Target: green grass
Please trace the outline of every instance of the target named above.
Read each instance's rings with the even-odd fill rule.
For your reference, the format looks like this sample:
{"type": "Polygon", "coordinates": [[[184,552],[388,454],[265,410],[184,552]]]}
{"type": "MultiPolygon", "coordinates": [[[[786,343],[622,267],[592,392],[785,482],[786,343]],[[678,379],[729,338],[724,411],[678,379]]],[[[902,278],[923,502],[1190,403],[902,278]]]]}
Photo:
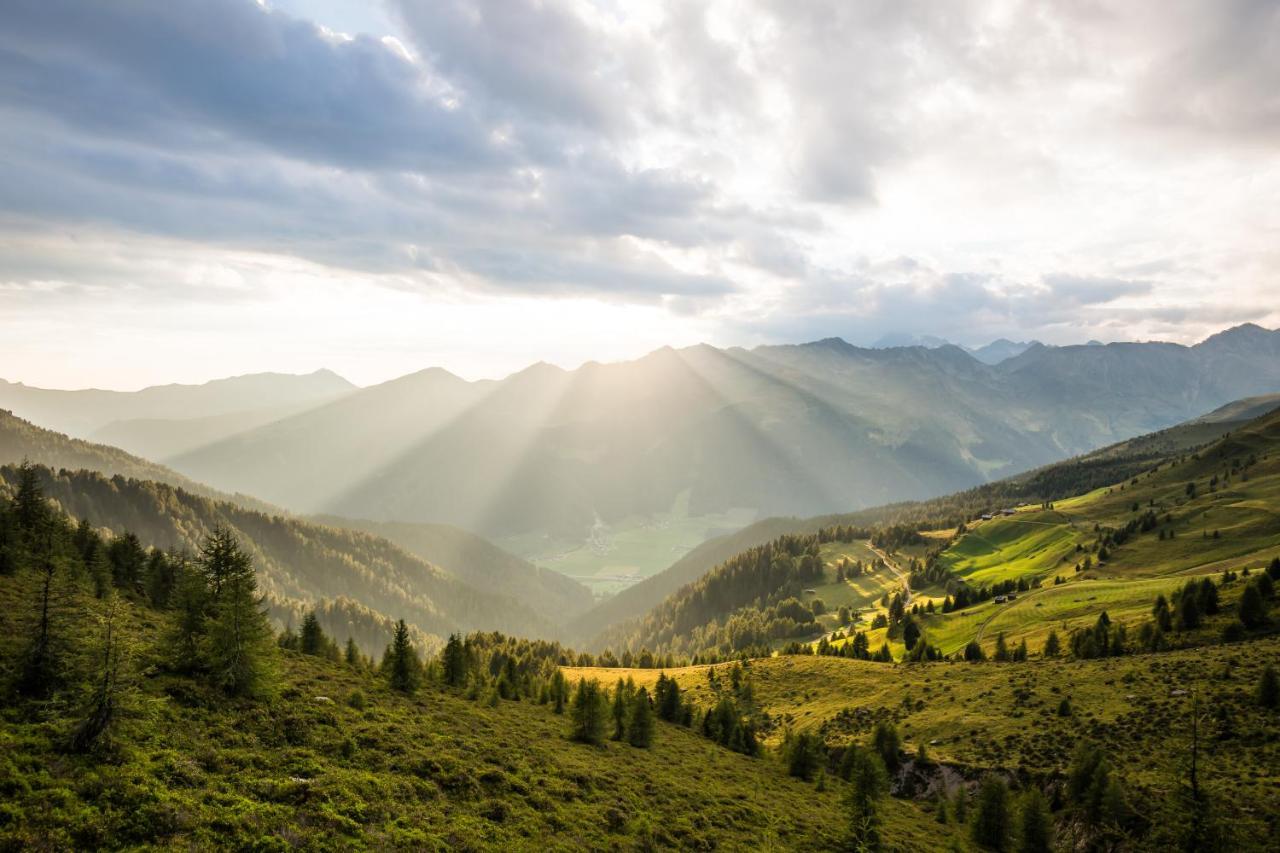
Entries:
{"type": "MultiPolygon", "coordinates": [[[[1044,585],[1007,604],[984,603],[949,614],[926,615],[921,618],[927,640],[950,655],[977,638],[990,651],[997,633],[1003,631],[1011,643],[1025,639],[1034,652],[1053,628],[1064,641],[1071,630],[1092,624],[1104,609],[1113,620],[1136,626],[1147,619],[1156,595],[1170,593],[1189,577],[1262,566],[1280,553],[1280,452],[1280,419],[1274,418],[1175,464],[1168,463],[1128,481],[1055,503],[1052,510],[1024,507],[1015,515],[976,523],[940,554],[939,561],[963,580],[978,586],[1016,579],[1044,585]],[[1100,562],[1091,549],[1098,538],[1097,527],[1118,529],[1148,510],[1155,512],[1172,538],[1161,538],[1159,528],[1133,536],[1100,562]],[[1251,453],[1258,460],[1243,477],[1238,471],[1227,478],[1233,460],[1246,460],[1251,453]],[[1075,570],[1087,555],[1094,565],[1084,573],[1075,570]],[[1197,497],[1187,497],[1186,483],[1197,483],[1197,497]],[[1060,576],[1068,583],[1054,587],[1053,579],[1060,576]],[[1215,489],[1208,485],[1214,475],[1221,479],[1215,489]]],[[[884,630],[868,636],[874,648],[884,640],[884,630]]]]}
{"type": "MultiPolygon", "coordinates": [[[[0,705],[0,850],[171,847],[190,849],[440,850],[723,849],[821,850],[838,848],[844,837],[841,781],[828,779],[825,790],[789,777],[775,755],[751,758],[729,751],[680,726],[659,722],[652,750],[611,742],[598,748],[570,742],[568,718],[530,701],[475,702],[440,686],[428,686],[412,699],[392,692],[376,676],[315,658],[284,652],[277,698],[255,703],[230,700],[199,682],[149,668],[112,749],[92,759],[62,751],[73,713],[0,705]]],[[[905,850],[943,849],[964,833],[930,821],[927,804],[887,799],[884,805],[886,833],[905,850]]],[[[11,583],[0,577],[0,682],[22,636],[12,615],[22,611],[11,583]]],[[[133,609],[132,629],[149,645],[163,626],[158,613],[133,609]]]]}
{"type": "Polygon", "coordinates": [[[1084,532],[1073,526],[1060,512],[1021,512],[1013,517],[1001,517],[977,524],[941,557],[940,562],[960,577],[973,584],[990,584],[1001,581],[1042,577],[1062,568],[1064,561],[1074,555],[1076,543],[1085,540],[1084,532]]]}
{"type": "MultiPolygon", "coordinates": [[[[1195,696],[1206,712],[1201,770],[1220,805],[1240,811],[1237,820],[1253,843],[1240,845],[1241,850],[1260,849],[1266,834],[1265,821],[1280,821],[1280,713],[1258,708],[1251,693],[1263,665],[1280,659],[1280,637],[1271,636],[1245,642],[1099,660],[1036,660],[1015,664],[953,662],[892,665],[818,656],[779,656],[751,661],[748,669],[757,702],[778,723],[769,738],[776,743],[787,728],[820,730],[828,743],[867,742],[875,720],[894,720],[909,752],[923,742],[933,758],[971,774],[979,768],[1019,768],[1020,772],[1050,776],[1065,770],[1075,745],[1086,738],[1102,745],[1130,788],[1143,792],[1149,809],[1171,789],[1185,757],[1195,696]],[[1058,716],[1058,704],[1068,696],[1073,709],[1071,716],[1058,716]]],[[[701,702],[711,697],[705,666],[667,671],[701,702]]],[[[654,682],[657,670],[628,670],[639,685],[654,682]]],[[[722,679],[730,665],[717,665],[722,679]]]]}

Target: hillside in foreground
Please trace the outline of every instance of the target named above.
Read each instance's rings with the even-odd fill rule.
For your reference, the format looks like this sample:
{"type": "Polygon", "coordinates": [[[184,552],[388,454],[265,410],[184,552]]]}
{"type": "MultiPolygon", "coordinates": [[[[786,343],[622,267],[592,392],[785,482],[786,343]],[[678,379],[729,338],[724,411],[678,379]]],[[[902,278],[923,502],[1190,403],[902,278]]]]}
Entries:
{"type": "MultiPolygon", "coordinates": [[[[570,720],[533,696],[508,700],[485,688],[477,698],[432,680],[413,697],[395,691],[374,671],[282,650],[274,697],[236,700],[193,678],[164,671],[156,649],[170,616],[132,604],[127,615],[141,673],[123,705],[110,748],[86,755],[68,752],[65,744],[76,723],[79,705],[68,698],[40,706],[0,701],[0,849],[118,849],[152,845],[192,849],[399,849],[432,850],[729,849],[822,850],[840,847],[844,833],[839,784],[821,790],[789,777],[778,762],[737,754],[677,725],[658,721],[649,749],[609,740],[599,747],[570,741],[570,720]]],[[[924,805],[890,800],[884,814],[885,826],[906,850],[940,849],[954,841],[966,850],[962,834],[932,822],[924,805]]],[[[0,577],[0,683],[9,686],[30,601],[12,578],[0,577]]]]}

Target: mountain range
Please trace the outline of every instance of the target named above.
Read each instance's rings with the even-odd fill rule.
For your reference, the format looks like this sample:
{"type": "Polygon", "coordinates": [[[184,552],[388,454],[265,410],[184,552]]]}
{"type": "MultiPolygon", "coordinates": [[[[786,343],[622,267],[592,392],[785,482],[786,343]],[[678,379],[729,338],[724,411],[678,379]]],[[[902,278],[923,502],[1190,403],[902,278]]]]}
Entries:
{"type": "Polygon", "coordinates": [[[610,523],[669,509],[683,493],[694,516],[747,506],[760,515],[818,515],[951,492],[1170,426],[1232,401],[1280,389],[1280,333],[1243,325],[1190,347],[1159,342],[1059,347],[1035,345],[993,367],[954,346],[862,349],[835,338],[801,345],[719,349],[708,346],[659,350],[633,362],[588,365],[569,371],[541,363],[500,381],[467,382],[437,368],[346,394],[339,399],[166,460],[175,470],[220,489],[251,493],[294,510],[372,519],[455,524],[491,537],[534,531],[580,537],[599,519],[610,523]]]}
{"type": "Polygon", "coordinates": [[[632,362],[586,364],[572,371],[540,363],[501,380],[465,381],[437,367],[359,390],[325,370],[305,377],[247,377],[201,386],[168,386],[122,396],[113,392],[42,392],[13,384],[0,387],[0,403],[44,425],[71,424],[82,430],[128,431],[155,446],[179,447],[197,432],[205,443],[157,457],[184,476],[224,491],[248,493],[296,512],[390,521],[452,524],[492,537],[531,533],[583,538],[596,522],[619,523],[668,510],[684,496],[692,516],[746,507],[758,516],[818,515],[953,492],[1169,426],[1238,399],[1280,390],[1280,333],[1245,324],[1196,344],[1142,343],[1050,347],[1035,343],[993,365],[956,346],[862,349],[835,338],[805,344],[721,349],[705,345],[656,351],[632,362]],[[209,428],[210,421],[240,412],[260,420],[241,429],[209,428]],[[83,393],[92,419],[66,401],[83,393]],[[260,421],[270,406],[300,408],[260,421]],[[270,397],[255,396],[251,386],[270,386],[270,397]]]}

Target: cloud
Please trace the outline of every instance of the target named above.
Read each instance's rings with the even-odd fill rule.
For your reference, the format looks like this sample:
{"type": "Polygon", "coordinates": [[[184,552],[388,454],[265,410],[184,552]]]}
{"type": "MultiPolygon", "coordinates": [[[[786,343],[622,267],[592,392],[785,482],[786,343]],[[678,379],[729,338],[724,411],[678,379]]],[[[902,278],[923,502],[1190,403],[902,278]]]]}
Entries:
{"type": "Polygon", "coordinates": [[[204,255],[250,252],[238,297],[303,261],[372,288],[517,299],[589,299],[719,323],[724,341],[840,335],[866,341],[898,330],[977,342],[993,337],[1065,339],[1094,334],[1200,334],[1207,291],[1265,314],[1277,259],[1280,104],[1280,12],[1268,2],[1100,2],[1051,6],[1020,0],[866,2],[754,0],[628,4],[579,0],[389,0],[354,19],[395,31],[344,35],[327,28],[326,5],[289,4],[291,15],[257,0],[11,0],[0,16],[0,238],[0,310],[81,287],[126,306],[164,287],[156,252],[199,268],[204,255]],[[155,249],[96,268],[58,255],[57,241],[17,244],[21,236],[56,232],[152,243],[155,249]]]}
{"type": "Polygon", "coordinates": [[[1112,302],[1126,297],[1150,294],[1154,288],[1152,282],[1131,280],[1109,277],[1100,277],[1063,274],[1051,274],[1045,276],[1043,280],[1055,302],[1076,305],[1093,305],[1112,302]]]}

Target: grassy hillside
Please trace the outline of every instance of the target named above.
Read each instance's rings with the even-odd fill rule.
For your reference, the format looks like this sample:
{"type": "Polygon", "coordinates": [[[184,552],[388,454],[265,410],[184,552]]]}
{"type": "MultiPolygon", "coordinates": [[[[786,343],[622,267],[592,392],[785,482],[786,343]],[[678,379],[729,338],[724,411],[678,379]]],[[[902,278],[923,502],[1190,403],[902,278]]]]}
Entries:
{"type": "MultiPolygon", "coordinates": [[[[834,850],[844,841],[843,784],[832,779],[823,790],[789,777],[779,761],[736,754],[672,723],[658,722],[651,749],[614,742],[592,747],[569,740],[569,719],[534,701],[476,700],[434,683],[411,697],[390,690],[381,676],[294,652],[281,651],[280,680],[274,699],[233,700],[198,681],[157,668],[150,650],[166,622],[165,615],[130,604],[127,629],[136,636],[139,677],[124,702],[125,714],[107,749],[87,755],[68,753],[63,745],[74,720],[74,707],[0,703],[0,849],[129,849],[152,845],[180,848],[288,849],[543,850],[624,849],[834,850]]],[[[926,805],[889,799],[882,808],[886,835],[903,850],[968,848],[962,832],[931,821],[926,805]]],[[[26,602],[12,579],[0,577],[0,685],[8,685],[26,602]]]]}
{"type": "MultiPolygon", "coordinates": [[[[877,722],[893,722],[902,737],[904,753],[912,754],[923,744],[931,761],[949,765],[971,780],[984,769],[1003,768],[1049,784],[1065,775],[1077,744],[1084,740],[1100,745],[1128,788],[1135,808],[1154,820],[1165,802],[1185,783],[1193,716],[1199,707],[1201,779],[1220,808],[1229,810],[1239,850],[1262,850],[1280,826],[1280,713],[1257,706],[1252,693],[1264,665],[1280,660],[1280,638],[1269,637],[1248,642],[1099,660],[1034,660],[1023,663],[933,663],[889,665],[830,657],[788,655],[751,660],[746,669],[757,705],[774,722],[767,742],[779,744],[788,729],[818,732],[829,747],[868,740],[877,722]],[[1063,700],[1068,700],[1069,713],[1060,713],[1063,700]]],[[[714,697],[705,665],[666,671],[698,702],[714,697]]],[[[633,678],[641,686],[655,683],[660,672],[649,669],[615,670],[568,668],[567,677],[633,678]]],[[[721,680],[727,679],[732,664],[714,666],[721,680]]]]}

